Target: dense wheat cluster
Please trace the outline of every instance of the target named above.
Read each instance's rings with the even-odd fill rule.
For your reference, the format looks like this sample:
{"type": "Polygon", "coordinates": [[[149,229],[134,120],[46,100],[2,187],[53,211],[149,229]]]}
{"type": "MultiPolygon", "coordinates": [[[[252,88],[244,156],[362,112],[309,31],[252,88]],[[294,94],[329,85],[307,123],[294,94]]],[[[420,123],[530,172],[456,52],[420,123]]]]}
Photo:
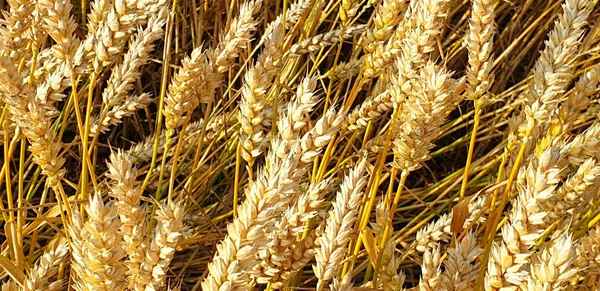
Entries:
{"type": "Polygon", "coordinates": [[[0,0],[0,290],[318,290],[442,291],[447,290],[600,290],[600,8],[595,0],[175,0],[0,0]]]}

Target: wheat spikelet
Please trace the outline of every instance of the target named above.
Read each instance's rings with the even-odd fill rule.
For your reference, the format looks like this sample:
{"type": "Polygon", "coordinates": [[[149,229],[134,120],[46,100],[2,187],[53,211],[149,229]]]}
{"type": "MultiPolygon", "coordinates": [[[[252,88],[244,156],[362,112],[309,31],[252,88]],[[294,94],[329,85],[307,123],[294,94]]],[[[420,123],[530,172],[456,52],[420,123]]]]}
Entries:
{"type": "Polygon", "coordinates": [[[155,229],[153,238],[146,251],[144,260],[141,264],[139,274],[135,281],[135,290],[158,290],[164,286],[167,272],[182,234],[183,226],[184,208],[182,203],[177,203],[170,201],[165,205],[161,205],[156,212],[156,219],[158,222],[155,229]]]}
{"type": "Polygon", "coordinates": [[[500,288],[512,286],[519,286],[526,278],[524,269],[529,262],[528,258],[531,254],[530,247],[534,246],[542,234],[545,216],[544,205],[554,196],[554,192],[560,180],[561,169],[557,168],[558,156],[556,149],[550,147],[544,151],[538,159],[534,159],[519,172],[518,195],[512,209],[509,214],[509,223],[502,227],[502,234],[503,242],[499,245],[495,244],[492,248],[492,255],[488,262],[488,270],[486,276],[487,283],[490,288],[500,288]]]}
{"type": "Polygon", "coordinates": [[[286,28],[296,23],[300,16],[310,5],[313,2],[309,0],[302,0],[291,5],[285,16],[286,24],[283,23],[283,15],[279,15],[275,20],[268,24],[266,31],[260,42],[266,49],[260,53],[253,66],[250,67],[244,76],[244,83],[242,87],[242,95],[238,117],[241,126],[240,131],[240,138],[241,156],[247,163],[251,169],[255,159],[262,154],[263,149],[266,145],[265,135],[263,128],[265,121],[268,120],[268,104],[267,100],[268,92],[271,88],[279,68],[280,68],[283,56],[282,46],[283,42],[282,32],[285,24],[286,28]]]}
{"type": "Polygon", "coordinates": [[[282,205],[286,205],[289,198],[295,191],[295,183],[289,178],[292,176],[298,162],[297,158],[289,158],[274,162],[275,156],[267,160],[269,167],[265,167],[258,175],[255,181],[245,191],[246,200],[238,207],[238,215],[228,227],[228,234],[219,244],[212,262],[208,264],[209,273],[202,283],[202,289],[207,290],[227,290],[231,289],[248,290],[251,286],[247,286],[252,270],[259,262],[256,256],[255,252],[260,245],[266,245],[264,234],[265,229],[272,220],[275,214],[281,210],[282,205]]]}
{"type": "Polygon", "coordinates": [[[251,168],[255,159],[261,155],[265,136],[262,128],[262,124],[265,119],[263,110],[267,105],[267,92],[271,85],[275,76],[278,66],[275,62],[277,59],[272,59],[270,55],[261,55],[264,59],[259,58],[253,67],[248,70],[244,77],[244,84],[242,88],[242,96],[238,118],[241,125],[240,134],[240,143],[242,151],[242,157],[248,164],[251,168]]]}
{"type": "Polygon", "coordinates": [[[24,290],[40,290],[50,286],[49,281],[58,271],[58,268],[61,263],[66,260],[68,253],[68,246],[66,242],[58,242],[53,245],[48,247],[48,248],[37,261],[31,271],[29,276],[24,283],[24,290]]]}
{"type": "Polygon", "coordinates": [[[128,37],[138,26],[145,22],[139,22],[142,12],[125,1],[109,2],[111,1],[98,0],[92,7],[92,12],[90,15],[88,23],[88,35],[82,44],[86,53],[82,65],[93,74],[99,74],[103,68],[107,66],[113,62],[124,47],[128,37]]]}
{"type": "Polygon", "coordinates": [[[322,203],[323,197],[331,186],[332,182],[329,178],[317,184],[311,183],[308,189],[289,206],[285,211],[280,221],[276,223],[275,230],[267,238],[272,241],[268,245],[267,249],[262,251],[259,255],[262,259],[260,267],[261,274],[256,281],[260,284],[270,283],[275,288],[281,288],[288,278],[281,278],[279,274],[285,274],[297,271],[298,261],[294,257],[294,250],[300,248],[307,243],[313,242],[304,242],[301,238],[305,228],[305,224],[315,217],[322,203]]]}
{"type": "Polygon", "coordinates": [[[340,20],[342,21],[342,25],[343,27],[347,27],[352,19],[357,14],[359,6],[359,1],[353,0],[342,0],[341,3],[339,14],[340,20]]]}
{"type": "MultiPolygon", "coordinates": [[[[293,3],[290,6],[286,11],[285,15],[283,14],[278,15],[275,20],[271,21],[267,26],[260,41],[260,44],[265,44],[265,42],[272,44],[272,39],[276,38],[275,33],[280,32],[283,28],[284,24],[285,25],[285,29],[289,29],[296,24],[302,15],[312,4],[314,0],[298,0],[293,3]],[[283,22],[285,18],[285,24],[283,22]]],[[[268,48],[271,45],[267,45],[268,48]]]]}
{"type": "Polygon", "coordinates": [[[57,59],[66,62],[65,67],[66,68],[65,75],[66,77],[70,77],[72,73],[72,61],[81,42],[79,38],[74,34],[77,27],[74,18],[70,15],[72,7],[70,1],[62,0],[44,0],[37,3],[45,23],[44,27],[49,36],[57,43],[51,47],[53,55],[57,59]]]}
{"type": "Polygon", "coordinates": [[[90,195],[90,203],[84,207],[89,218],[87,222],[83,222],[81,216],[77,211],[73,212],[73,223],[69,227],[71,242],[71,265],[76,277],[74,288],[78,290],[124,290],[126,286],[124,279],[126,270],[120,261],[124,257],[125,253],[121,246],[121,237],[118,232],[120,225],[118,218],[117,208],[110,202],[104,205],[100,194],[90,195]]]}
{"type": "MultiPolygon", "coordinates": [[[[380,273],[378,275],[378,285],[377,287],[382,289],[385,291],[403,290],[403,286],[405,279],[405,274],[398,270],[400,263],[400,258],[395,254],[396,248],[396,244],[394,239],[390,239],[386,244],[384,250],[382,254],[382,265],[380,273]]],[[[384,218],[385,219],[389,218],[389,214],[385,213],[384,218]]]]}
{"type": "Polygon", "coordinates": [[[309,120],[306,116],[308,114],[312,111],[318,100],[315,90],[317,82],[315,78],[305,78],[298,87],[293,100],[289,102],[286,110],[282,110],[280,118],[278,118],[277,125],[279,139],[274,139],[271,144],[271,149],[278,157],[283,158],[289,154],[293,141],[297,139],[300,134],[300,132],[307,124],[309,120]]]}
{"type": "Polygon", "coordinates": [[[3,283],[1,287],[1,290],[4,291],[15,291],[20,290],[20,286],[18,284],[11,280],[7,280],[9,281],[3,283]]]}
{"type": "Polygon", "coordinates": [[[326,225],[321,236],[315,242],[317,246],[315,253],[316,264],[312,266],[316,276],[319,280],[317,284],[317,290],[321,290],[328,281],[335,277],[345,256],[349,241],[353,232],[353,225],[356,218],[363,187],[365,186],[367,181],[364,175],[366,168],[366,159],[364,156],[357,166],[345,177],[340,190],[336,195],[336,199],[332,209],[329,211],[326,225]]]}
{"type": "Polygon", "coordinates": [[[510,158],[506,169],[513,169],[514,165],[515,148],[523,141],[529,148],[536,143],[542,133],[546,132],[550,125],[552,113],[556,110],[560,101],[559,97],[564,93],[568,84],[570,74],[579,46],[589,12],[588,9],[590,1],[586,0],[566,0],[562,6],[563,12],[555,23],[553,30],[549,34],[549,38],[546,42],[546,46],[537,60],[532,71],[533,77],[528,89],[522,97],[524,101],[521,113],[511,120],[510,132],[506,151],[510,158]],[[527,141],[522,139],[528,137],[527,141]]]}
{"type": "Polygon", "coordinates": [[[557,129],[556,132],[564,133],[565,134],[569,132],[571,126],[579,116],[579,112],[585,109],[589,106],[591,96],[598,91],[598,86],[600,79],[600,66],[598,65],[588,71],[583,73],[575,84],[573,91],[569,94],[567,98],[560,106],[556,115],[553,119],[552,123],[557,125],[557,129]]]}
{"type": "MultiPolygon", "coordinates": [[[[245,192],[246,199],[238,208],[238,215],[228,227],[228,234],[217,247],[217,251],[212,261],[208,266],[209,274],[202,284],[204,290],[219,290],[219,288],[240,288],[246,291],[248,287],[249,276],[256,274],[252,270],[261,262],[254,252],[263,249],[269,241],[265,238],[265,233],[271,233],[274,227],[273,218],[283,212],[293,196],[298,190],[298,182],[303,176],[313,159],[330,140],[339,127],[345,115],[336,113],[334,108],[330,108],[323,117],[319,119],[313,128],[294,143],[288,155],[283,159],[270,152],[266,158],[266,165],[258,174],[257,178],[245,192]]],[[[303,257],[304,250],[300,249],[301,255],[296,257],[303,257]]]]}
{"type": "MultiPolygon", "coordinates": [[[[203,128],[205,129],[204,136],[204,142],[206,143],[219,138],[220,136],[232,134],[234,130],[232,122],[232,118],[220,115],[210,119],[206,122],[203,120],[196,121],[189,124],[186,131],[184,140],[185,142],[183,147],[184,151],[189,149],[194,145],[194,141],[200,138],[203,128]]],[[[151,135],[143,141],[136,144],[127,150],[127,154],[132,157],[134,164],[151,161],[154,145],[155,135],[151,135]]],[[[173,148],[174,140],[169,140],[167,144],[166,132],[161,132],[159,139],[159,148],[173,148]]],[[[174,151],[169,151],[168,154],[172,156],[174,151]]]]}
{"type": "Polygon", "coordinates": [[[123,248],[128,256],[124,263],[127,268],[127,272],[129,288],[134,288],[133,284],[137,278],[145,254],[144,235],[146,228],[146,214],[145,210],[140,204],[141,193],[139,187],[136,182],[136,170],[133,166],[130,156],[121,151],[111,153],[110,160],[107,164],[109,171],[106,176],[112,180],[111,189],[111,195],[117,199],[118,214],[121,222],[120,229],[120,234],[124,242],[123,248]]]}
{"type": "Polygon", "coordinates": [[[363,57],[359,58],[351,59],[350,61],[337,64],[335,70],[331,69],[324,74],[323,77],[327,77],[333,80],[348,80],[356,76],[360,73],[360,70],[363,65],[363,57]]]}
{"type": "Polygon", "coordinates": [[[575,136],[572,141],[565,144],[561,149],[560,155],[570,164],[579,166],[586,161],[590,157],[594,157],[597,161],[600,157],[600,151],[598,146],[600,142],[599,138],[600,134],[600,121],[596,120],[593,124],[588,127],[583,133],[575,136]]]}
{"type": "Polygon", "coordinates": [[[556,221],[561,220],[567,223],[572,224],[577,222],[581,216],[581,213],[585,213],[590,206],[586,201],[591,201],[592,197],[597,194],[598,186],[598,180],[600,177],[600,166],[594,158],[590,158],[580,165],[575,174],[570,177],[555,191],[555,195],[548,201],[545,209],[547,213],[545,219],[546,226],[549,226],[556,221]]]}
{"type": "MultiPolygon", "coordinates": [[[[452,212],[442,215],[436,220],[419,230],[416,235],[416,250],[420,252],[425,252],[426,249],[433,248],[441,242],[448,243],[452,234],[451,229],[451,225],[453,214],[452,212]]],[[[469,204],[469,214],[462,227],[465,227],[471,224],[474,220],[478,218],[477,222],[482,223],[486,221],[486,217],[482,215],[487,209],[486,208],[489,204],[490,197],[486,195],[478,198],[473,202],[469,204]]]]}
{"type": "Polygon", "coordinates": [[[232,66],[240,51],[246,48],[254,31],[258,23],[253,17],[260,9],[262,5],[262,0],[252,0],[241,5],[239,16],[233,20],[227,33],[220,42],[216,50],[214,60],[217,72],[221,74],[229,70],[232,66]]]}
{"type": "Polygon", "coordinates": [[[374,97],[368,99],[363,102],[360,106],[356,108],[350,113],[348,115],[346,119],[345,124],[350,131],[355,131],[365,127],[368,123],[370,121],[379,117],[384,113],[389,111],[394,105],[391,94],[388,90],[386,90],[374,97]]]}

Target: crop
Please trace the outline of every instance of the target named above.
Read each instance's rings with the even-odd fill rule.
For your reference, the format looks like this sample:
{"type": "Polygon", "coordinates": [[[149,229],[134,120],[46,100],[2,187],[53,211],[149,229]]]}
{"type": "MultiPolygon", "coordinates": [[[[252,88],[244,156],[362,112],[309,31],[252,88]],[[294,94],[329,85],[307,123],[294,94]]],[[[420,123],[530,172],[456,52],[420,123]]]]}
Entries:
{"type": "Polygon", "coordinates": [[[0,283],[3,290],[385,290],[600,290],[600,27],[597,0],[222,0],[93,0],[0,0],[0,242],[0,283]]]}

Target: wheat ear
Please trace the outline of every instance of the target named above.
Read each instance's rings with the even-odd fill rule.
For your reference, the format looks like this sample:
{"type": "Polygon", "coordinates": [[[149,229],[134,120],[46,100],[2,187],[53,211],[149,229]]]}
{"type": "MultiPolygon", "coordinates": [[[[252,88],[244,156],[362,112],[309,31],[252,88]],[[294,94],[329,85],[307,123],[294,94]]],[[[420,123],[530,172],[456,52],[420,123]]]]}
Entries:
{"type": "Polygon", "coordinates": [[[112,201],[104,205],[100,194],[90,195],[90,203],[84,207],[89,218],[87,222],[83,222],[81,216],[77,211],[73,212],[73,223],[69,227],[71,242],[71,266],[76,276],[74,286],[75,290],[124,290],[126,286],[124,278],[126,270],[120,260],[126,255],[121,246],[121,237],[118,232],[120,225],[117,210],[112,201]]]}
{"type": "Polygon", "coordinates": [[[168,269],[182,234],[183,226],[183,219],[185,212],[183,204],[170,201],[165,205],[160,205],[156,213],[157,224],[153,236],[153,238],[146,251],[144,260],[140,266],[139,276],[135,282],[134,290],[158,290],[164,286],[168,269]]]}
{"type": "Polygon", "coordinates": [[[129,288],[133,288],[133,284],[139,274],[141,264],[144,259],[146,245],[143,245],[144,236],[146,228],[146,213],[144,208],[140,205],[141,193],[138,183],[136,181],[137,174],[135,169],[132,164],[132,158],[128,155],[121,151],[111,153],[110,160],[107,164],[109,171],[106,176],[113,181],[110,186],[111,191],[111,195],[117,199],[118,214],[121,222],[120,229],[120,233],[124,241],[123,248],[128,256],[124,263],[127,268],[127,272],[129,288]]]}
{"type": "Polygon", "coordinates": [[[462,241],[458,242],[455,247],[448,249],[447,253],[449,257],[444,262],[445,269],[443,272],[441,285],[444,290],[470,290],[474,288],[479,269],[479,263],[477,262],[477,258],[483,250],[478,246],[475,234],[470,232],[464,237],[462,241]]]}
{"type": "Polygon", "coordinates": [[[386,41],[392,36],[395,26],[399,23],[402,18],[401,17],[407,7],[407,1],[403,0],[385,0],[377,5],[374,15],[373,20],[374,25],[372,29],[367,30],[363,37],[364,42],[363,47],[365,53],[370,53],[374,52],[377,46],[386,41]]]}
{"type": "Polygon", "coordinates": [[[48,248],[37,261],[31,271],[29,276],[24,283],[24,290],[30,291],[37,290],[41,290],[50,286],[53,282],[49,284],[49,280],[55,275],[57,274],[59,266],[63,261],[65,261],[68,255],[68,246],[66,242],[58,242],[53,245],[46,248],[48,248]]]}
{"type": "MultiPolygon", "coordinates": [[[[160,39],[164,35],[163,27],[166,22],[168,14],[168,8],[164,7],[156,14],[151,16],[145,28],[139,29],[137,33],[129,44],[129,48],[123,58],[123,62],[114,68],[105,88],[102,94],[103,105],[101,111],[92,123],[90,130],[90,134],[96,134],[107,131],[110,125],[114,125],[120,122],[122,117],[132,114],[138,106],[124,106],[129,100],[134,99],[128,95],[132,89],[134,82],[140,78],[141,74],[140,69],[150,61],[150,54],[154,48],[154,42],[160,39]]],[[[142,100],[136,103],[148,104],[151,98],[137,98],[142,100]]]]}
{"type": "Polygon", "coordinates": [[[532,255],[531,260],[530,272],[528,275],[526,284],[522,287],[526,290],[565,290],[570,284],[575,275],[580,270],[573,268],[572,264],[576,258],[576,252],[573,240],[571,235],[567,234],[557,239],[551,241],[548,246],[532,255]]]}
{"type": "Polygon", "coordinates": [[[362,193],[362,191],[367,181],[364,175],[366,168],[366,158],[363,158],[356,167],[345,177],[340,190],[336,195],[336,199],[332,209],[328,213],[327,222],[323,233],[315,242],[318,247],[315,252],[315,258],[316,262],[313,268],[315,275],[319,280],[317,284],[317,290],[322,290],[327,282],[335,277],[345,256],[351,236],[353,232],[353,224],[356,219],[362,193]]]}

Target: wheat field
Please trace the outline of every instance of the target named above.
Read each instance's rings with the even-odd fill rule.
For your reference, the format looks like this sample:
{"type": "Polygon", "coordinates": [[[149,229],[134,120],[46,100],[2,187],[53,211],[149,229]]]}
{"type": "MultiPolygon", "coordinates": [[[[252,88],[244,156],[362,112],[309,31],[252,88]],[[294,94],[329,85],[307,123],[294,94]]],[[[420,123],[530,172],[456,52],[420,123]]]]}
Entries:
{"type": "Polygon", "coordinates": [[[318,290],[419,290],[600,290],[600,8],[595,0],[97,0],[0,0],[0,268],[0,290],[318,290]]]}

